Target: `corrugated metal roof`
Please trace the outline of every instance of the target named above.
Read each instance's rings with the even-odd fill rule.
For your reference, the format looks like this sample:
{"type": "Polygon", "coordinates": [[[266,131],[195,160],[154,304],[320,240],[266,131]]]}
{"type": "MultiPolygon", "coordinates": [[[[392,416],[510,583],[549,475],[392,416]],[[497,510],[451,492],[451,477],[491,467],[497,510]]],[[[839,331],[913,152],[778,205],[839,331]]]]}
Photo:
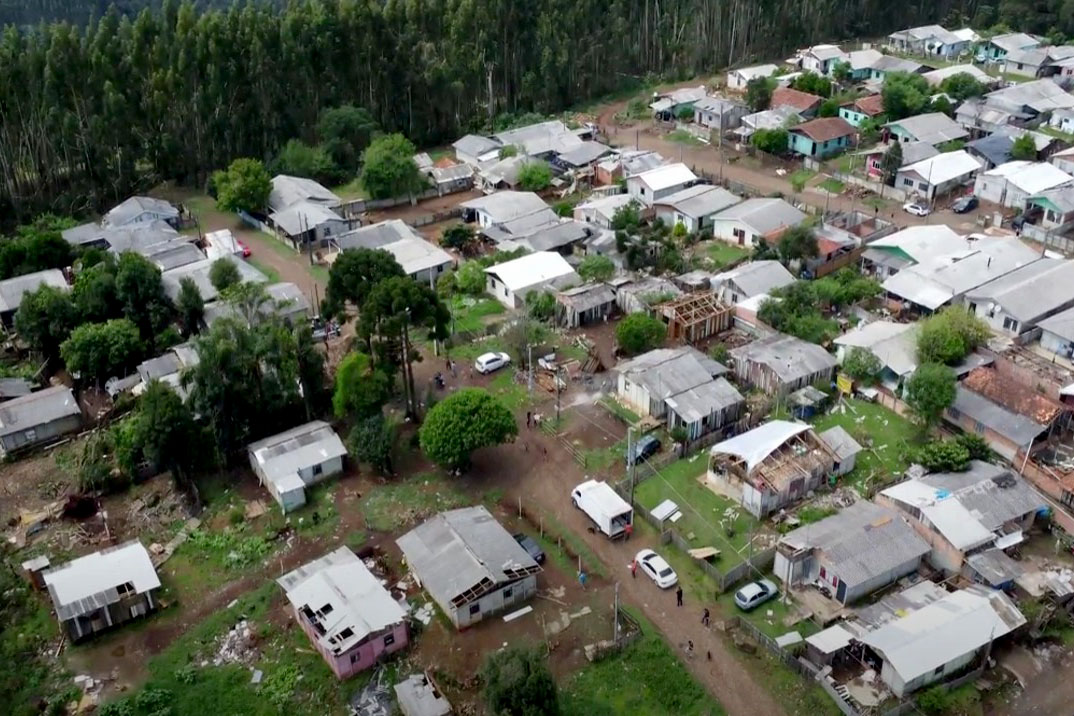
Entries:
{"type": "Polygon", "coordinates": [[[696,219],[707,217],[742,201],[742,198],[722,188],[709,185],[695,185],[682,190],[661,199],[654,201],[654,205],[671,206],[680,213],[696,219]]]}
{"type": "Polygon", "coordinates": [[[407,613],[350,549],[343,546],[278,578],[277,583],[285,590],[288,601],[300,612],[307,609],[313,616],[306,615],[314,624],[320,635],[317,640],[324,648],[337,655],[347,651],[367,638],[404,621],[407,613]]]}
{"type": "Polygon", "coordinates": [[[709,454],[714,455],[728,454],[738,457],[747,463],[747,470],[750,472],[773,452],[793,437],[812,429],[808,424],[779,420],[772,420],[751,430],[714,445],[709,454]]]}
{"type": "Polygon", "coordinates": [[[297,473],[302,470],[335,458],[345,456],[347,452],[339,437],[325,421],[312,421],[289,430],[248,445],[248,451],[261,467],[266,479],[275,482],[297,473]]]}
{"type": "Polygon", "coordinates": [[[178,210],[167,201],[151,197],[141,196],[132,196],[112,208],[103,218],[104,225],[116,227],[122,226],[146,212],[151,212],[162,217],[178,218],[179,214],[178,210]]]}
{"type": "Polygon", "coordinates": [[[49,269],[41,271],[35,272],[0,281],[0,312],[10,312],[17,311],[26,293],[35,291],[45,284],[63,291],[70,290],[62,271],[58,269],[49,269]]]}
{"type": "Polygon", "coordinates": [[[135,540],[78,558],[64,565],[45,572],[43,578],[53,602],[57,617],[62,621],[88,614],[102,607],[119,601],[121,597],[117,588],[125,584],[131,584],[135,594],[142,594],[161,586],[160,582],[147,550],[139,541],[135,540]]]}
{"type": "Polygon", "coordinates": [[[676,394],[666,399],[668,407],[676,413],[685,423],[694,423],[710,415],[735,405],[744,403],[745,400],[735,387],[724,378],[720,377],[676,394]]]}
{"type": "Polygon", "coordinates": [[[837,365],[836,358],[819,345],[804,341],[794,336],[777,333],[731,350],[731,355],[737,363],[741,361],[763,364],[773,371],[783,383],[791,383],[814,374],[830,370],[837,365]]]}
{"type": "Polygon", "coordinates": [[[396,540],[410,567],[418,577],[426,590],[441,604],[449,604],[468,591],[483,584],[489,588],[513,579],[513,574],[538,568],[533,559],[493,517],[484,506],[472,506],[438,514],[396,540]]]}
{"type": "Polygon", "coordinates": [[[268,200],[269,208],[274,212],[279,212],[301,201],[320,204],[329,207],[339,206],[342,202],[340,198],[328,189],[314,180],[308,178],[285,175],[278,175],[272,179],[272,189],[268,200]]]}
{"type": "Polygon", "coordinates": [[[548,251],[541,251],[489,267],[484,272],[496,276],[511,291],[518,291],[534,285],[561,279],[578,278],[574,270],[559,253],[548,251]]]}
{"type": "Polygon", "coordinates": [[[80,415],[80,409],[73,393],[68,387],[60,385],[48,388],[0,404],[0,436],[6,436],[17,432],[29,430],[63,418],[80,415]]]}
{"type": "Polygon", "coordinates": [[[736,220],[745,224],[757,235],[766,236],[784,228],[795,226],[805,220],[806,215],[783,199],[773,198],[755,198],[744,201],[721,212],[714,217],[714,221],[736,220]]]}
{"type": "Polygon", "coordinates": [[[663,190],[672,187],[696,181],[698,177],[682,162],[658,167],[638,174],[633,177],[642,182],[654,192],[663,190]]]}
{"type": "Polygon", "coordinates": [[[835,453],[842,460],[855,455],[862,451],[862,447],[841,425],[836,425],[822,432],[818,435],[835,453]]]}

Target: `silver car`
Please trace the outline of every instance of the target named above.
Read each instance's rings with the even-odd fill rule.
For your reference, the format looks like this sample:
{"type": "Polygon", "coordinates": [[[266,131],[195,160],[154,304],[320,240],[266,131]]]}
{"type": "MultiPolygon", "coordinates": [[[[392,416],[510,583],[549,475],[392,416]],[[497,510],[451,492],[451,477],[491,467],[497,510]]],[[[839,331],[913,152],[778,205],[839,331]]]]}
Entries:
{"type": "Polygon", "coordinates": [[[778,595],[779,591],[776,585],[768,579],[761,579],[743,586],[734,594],[734,601],[739,608],[745,611],[749,611],[778,595]]]}

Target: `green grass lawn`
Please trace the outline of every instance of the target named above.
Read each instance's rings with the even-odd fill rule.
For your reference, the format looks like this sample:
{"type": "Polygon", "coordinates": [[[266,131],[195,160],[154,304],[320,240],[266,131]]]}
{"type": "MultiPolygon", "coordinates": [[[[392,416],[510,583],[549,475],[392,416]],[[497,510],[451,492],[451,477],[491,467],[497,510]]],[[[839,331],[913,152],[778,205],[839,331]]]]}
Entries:
{"type": "Polygon", "coordinates": [[[802,168],[796,170],[787,176],[787,180],[791,183],[792,187],[796,187],[800,185],[803,187],[815,176],[817,172],[807,169],[802,168]]]}
{"type": "Polygon", "coordinates": [[[599,403],[615,415],[625,422],[631,425],[637,424],[642,419],[635,412],[626,407],[609,394],[599,399],[599,403]]]}
{"type": "Polygon", "coordinates": [[[475,333],[483,331],[487,316],[501,315],[506,311],[506,307],[499,301],[494,298],[486,296],[474,298],[456,296],[452,299],[451,307],[455,333],[475,333]]]}
{"type": "MultiPolygon", "coordinates": [[[[516,412],[532,402],[527,385],[518,383],[514,379],[514,371],[510,366],[499,371],[489,386],[489,391],[503,402],[512,412],[516,412]]],[[[534,391],[539,389],[535,384],[534,391]]]]}
{"type": "MultiPolygon", "coordinates": [[[[464,361],[472,361],[481,355],[487,352],[503,351],[510,353],[507,349],[506,343],[498,336],[491,336],[489,338],[453,346],[450,351],[452,358],[464,361]]],[[[512,360],[516,359],[513,355],[512,360]]]]}
{"type": "Polygon", "coordinates": [[[718,267],[722,267],[748,255],[749,251],[747,248],[738,246],[719,240],[712,240],[699,244],[697,251],[702,252],[718,267]]]}
{"type": "Polygon", "coordinates": [[[247,261],[266,276],[271,283],[276,283],[280,281],[280,274],[276,269],[257,259],[251,256],[247,261]]]}
{"type": "Polygon", "coordinates": [[[682,144],[689,146],[700,146],[704,144],[699,138],[690,132],[684,129],[676,129],[668,134],[666,138],[669,141],[682,144]]]}
{"type": "Polygon", "coordinates": [[[390,532],[444,510],[457,508],[470,503],[470,499],[445,477],[434,473],[421,473],[380,486],[368,493],[361,502],[361,511],[369,528],[377,531],[390,532]]]}
{"type": "Polygon", "coordinates": [[[863,199],[863,204],[871,208],[881,210],[885,209],[890,205],[889,201],[879,196],[874,195],[868,196],[863,199]]]}
{"type": "MultiPolygon", "coordinates": [[[[786,603],[780,598],[773,599],[745,613],[734,604],[734,588],[718,596],[717,601],[721,613],[727,616],[737,615],[752,624],[765,634],[774,638],[791,631],[798,631],[804,638],[817,632],[821,629],[811,621],[803,621],[791,626],[786,626],[783,621],[795,612],[796,608],[793,602],[786,603]]],[[[780,581],[772,574],[763,575],[779,587],[780,581]]],[[[762,578],[761,575],[753,574],[751,580],[762,578]]]]}
{"type": "Polygon", "coordinates": [[[659,636],[654,627],[636,612],[631,613],[641,623],[642,637],[616,655],[585,666],[560,690],[562,710],[566,716],[615,716],[621,714],[636,716],[654,716],[668,714],[683,716],[718,716],[726,712],[692,677],[666,642],[659,636]]]}
{"type": "Polygon", "coordinates": [[[834,194],[842,193],[845,189],[845,184],[834,178],[830,177],[822,181],[818,186],[819,188],[834,194]]]}
{"type": "Polygon", "coordinates": [[[856,399],[848,399],[846,411],[829,413],[813,420],[818,433],[838,424],[845,429],[865,448],[857,456],[854,470],[840,481],[856,488],[861,493],[872,481],[883,480],[906,471],[910,463],[907,457],[908,448],[918,444],[919,429],[908,420],[881,405],[856,399]]]}
{"type": "Polygon", "coordinates": [[[355,177],[351,181],[333,188],[331,191],[345,201],[351,201],[359,199],[369,199],[368,195],[361,183],[359,178],[355,177]]]}
{"type": "Polygon", "coordinates": [[[705,453],[677,461],[660,470],[659,474],[648,478],[638,485],[635,492],[636,499],[650,511],[667,498],[676,502],[683,516],[671,526],[694,547],[712,546],[722,551],[715,563],[716,568],[726,569],[743,561],[748,555],[747,545],[751,530],[755,531],[761,526],[758,521],[731,499],[717,494],[700,483],[697,478],[708,469],[705,453]]]}
{"type": "Polygon", "coordinates": [[[610,446],[601,448],[594,448],[583,451],[586,462],[586,469],[591,471],[595,470],[601,471],[616,467],[616,474],[625,474],[625,458],[627,446],[627,442],[625,438],[610,446]]]}

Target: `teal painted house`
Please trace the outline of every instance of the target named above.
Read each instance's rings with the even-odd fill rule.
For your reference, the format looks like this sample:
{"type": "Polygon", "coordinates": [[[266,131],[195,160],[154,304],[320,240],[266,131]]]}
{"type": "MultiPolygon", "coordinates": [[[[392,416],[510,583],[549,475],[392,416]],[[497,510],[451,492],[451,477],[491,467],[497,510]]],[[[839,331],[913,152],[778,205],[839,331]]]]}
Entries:
{"type": "Polygon", "coordinates": [[[884,113],[882,95],[876,94],[854,100],[841,106],[839,110],[839,116],[855,127],[860,127],[865,120],[876,117],[884,113]]]}
{"type": "Polygon", "coordinates": [[[1025,33],[1015,32],[992,37],[988,42],[980,47],[978,51],[978,59],[982,61],[1000,61],[1005,60],[1008,54],[1012,52],[1021,51],[1035,48],[1040,46],[1040,40],[1025,33]]]}
{"type": "Polygon", "coordinates": [[[789,129],[788,147],[790,151],[810,157],[824,158],[838,153],[852,146],[855,135],[855,128],[844,119],[836,117],[814,119],[789,129]]]}

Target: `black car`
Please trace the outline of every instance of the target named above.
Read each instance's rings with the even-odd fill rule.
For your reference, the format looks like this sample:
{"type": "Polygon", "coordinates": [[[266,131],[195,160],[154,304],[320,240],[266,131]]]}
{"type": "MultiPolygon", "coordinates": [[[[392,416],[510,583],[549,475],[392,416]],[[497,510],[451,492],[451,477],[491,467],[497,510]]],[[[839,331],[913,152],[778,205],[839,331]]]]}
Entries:
{"type": "Polygon", "coordinates": [[[515,540],[537,564],[543,564],[545,560],[545,554],[538,543],[532,538],[522,533],[518,533],[513,536],[515,540]]]}
{"type": "Polygon", "coordinates": [[[967,213],[978,207],[979,203],[978,199],[974,196],[963,196],[954,202],[952,206],[952,211],[959,214],[967,213]]]}
{"type": "Polygon", "coordinates": [[[625,457],[628,465],[645,460],[658,452],[662,446],[660,440],[651,435],[646,435],[640,439],[633,445],[633,457],[628,450],[625,457]]]}

